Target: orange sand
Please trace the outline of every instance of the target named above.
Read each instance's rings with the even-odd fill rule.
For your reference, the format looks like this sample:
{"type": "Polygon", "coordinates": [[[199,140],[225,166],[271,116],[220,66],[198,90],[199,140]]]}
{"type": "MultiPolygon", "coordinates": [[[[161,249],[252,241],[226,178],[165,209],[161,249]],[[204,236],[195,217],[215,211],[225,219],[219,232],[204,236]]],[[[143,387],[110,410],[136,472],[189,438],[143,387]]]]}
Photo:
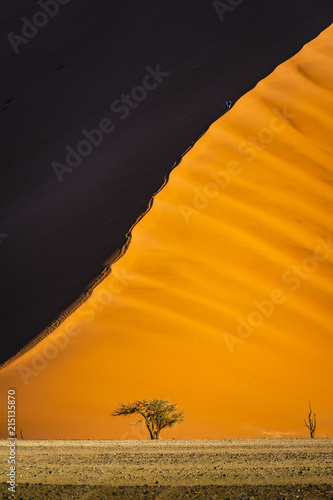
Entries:
{"type": "MultiPolygon", "coordinates": [[[[168,183],[155,198],[152,208],[135,227],[129,249],[113,267],[113,272],[95,289],[91,298],[48,337],[0,372],[2,403],[8,388],[17,389],[18,424],[27,438],[141,438],[147,436],[140,427],[128,427],[129,420],[108,416],[118,401],[155,397],[170,399],[186,412],[185,423],[165,432],[162,437],[193,438],[219,438],[287,436],[304,437],[308,435],[303,423],[309,398],[318,415],[318,436],[333,436],[332,362],[333,228],[331,212],[333,195],[333,31],[330,27],[241,99],[230,112],[215,122],[172,173],[168,183]]],[[[3,417],[2,436],[6,437],[3,417]]]]}

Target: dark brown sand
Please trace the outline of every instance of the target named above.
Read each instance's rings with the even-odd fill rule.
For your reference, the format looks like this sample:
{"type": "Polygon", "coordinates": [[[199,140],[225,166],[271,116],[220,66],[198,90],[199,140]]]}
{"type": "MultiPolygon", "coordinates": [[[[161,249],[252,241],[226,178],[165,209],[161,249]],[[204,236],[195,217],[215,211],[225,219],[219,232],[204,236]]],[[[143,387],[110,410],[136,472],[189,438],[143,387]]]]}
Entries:
{"type": "MultiPolygon", "coordinates": [[[[158,442],[140,441],[19,441],[17,449],[17,488],[15,498],[22,499],[60,498],[101,499],[113,498],[134,499],[227,499],[231,500],[278,499],[333,499],[333,469],[332,465],[333,439],[275,439],[263,440],[162,440],[158,442]]],[[[0,490],[3,498],[13,498],[6,490],[6,483],[1,483],[0,490]]],[[[5,447],[1,447],[0,462],[5,463],[5,447]]],[[[0,481],[4,481],[6,472],[3,468],[0,477],[0,481]]]]}
{"type": "Polygon", "coordinates": [[[15,53],[7,37],[9,33],[21,34],[24,17],[31,20],[40,7],[35,0],[7,1],[3,6],[1,28],[2,42],[1,59],[2,75],[0,112],[1,148],[0,183],[1,187],[0,254],[1,282],[4,293],[1,302],[2,329],[0,362],[6,360],[37,335],[71,304],[102,271],[104,261],[125,244],[125,235],[185,150],[225,110],[225,99],[236,100],[333,22],[333,2],[328,0],[243,0],[221,21],[211,1],[192,0],[145,1],[73,0],[61,6],[59,13],[53,17],[15,53]],[[116,129],[59,183],[51,165],[55,161],[65,163],[66,145],[75,148],[83,138],[82,131],[96,128],[103,118],[113,119],[116,129]],[[110,110],[110,103],[143,82],[147,66],[157,67],[170,75],[122,120],[110,110]]]}

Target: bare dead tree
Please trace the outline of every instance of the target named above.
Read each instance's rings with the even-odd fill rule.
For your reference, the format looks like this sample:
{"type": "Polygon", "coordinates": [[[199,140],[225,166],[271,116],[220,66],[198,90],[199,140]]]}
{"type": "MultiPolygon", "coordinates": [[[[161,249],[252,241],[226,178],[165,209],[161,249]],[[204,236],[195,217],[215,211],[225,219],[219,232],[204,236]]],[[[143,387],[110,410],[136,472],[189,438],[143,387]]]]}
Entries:
{"type": "Polygon", "coordinates": [[[23,436],[23,432],[21,427],[20,432],[20,439],[24,439],[23,436]]]}
{"type": "Polygon", "coordinates": [[[112,416],[119,416],[137,414],[141,416],[141,417],[137,423],[144,422],[146,425],[151,439],[159,439],[161,430],[167,427],[171,427],[176,423],[184,421],[184,412],[178,410],[177,406],[166,400],[158,399],[148,400],[136,401],[132,403],[120,403],[117,408],[113,411],[112,416]]]}
{"type": "Polygon", "coordinates": [[[314,412],[312,415],[312,410],[310,400],[309,403],[309,413],[306,421],[305,417],[304,419],[305,425],[309,430],[311,439],[315,437],[316,426],[317,424],[316,418],[316,414],[314,412]]]}

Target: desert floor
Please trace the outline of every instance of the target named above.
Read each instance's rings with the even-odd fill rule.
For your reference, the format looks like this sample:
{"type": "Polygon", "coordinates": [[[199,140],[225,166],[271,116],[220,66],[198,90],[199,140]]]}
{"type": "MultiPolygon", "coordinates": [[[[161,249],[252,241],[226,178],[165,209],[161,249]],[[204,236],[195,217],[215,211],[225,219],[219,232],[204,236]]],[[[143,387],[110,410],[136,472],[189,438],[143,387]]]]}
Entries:
{"type": "Polygon", "coordinates": [[[16,494],[8,492],[6,482],[8,450],[3,439],[0,454],[1,459],[0,490],[1,498],[34,499],[63,499],[78,498],[86,500],[115,498],[152,499],[248,499],[333,499],[333,439],[258,439],[254,440],[175,440],[145,441],[93,441],[29,440],[17,441],[16,456],[16,494]]]}

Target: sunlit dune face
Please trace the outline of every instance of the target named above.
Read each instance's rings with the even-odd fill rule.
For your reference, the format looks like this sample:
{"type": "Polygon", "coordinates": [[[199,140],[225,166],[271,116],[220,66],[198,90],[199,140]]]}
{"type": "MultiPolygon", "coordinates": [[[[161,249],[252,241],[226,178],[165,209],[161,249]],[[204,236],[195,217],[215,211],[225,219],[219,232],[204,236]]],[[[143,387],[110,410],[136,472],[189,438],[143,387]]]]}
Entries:
{"type": "Polygon", "coordinates": [[[303,422],[310,398],[318,417],[318,436],[332,435],[333,400],[330,396],[332,377],[333,271],[332,187],[333,183],[333,29],[329,28],[246,95],[225,115],[215,122],[171,174],[169,181],[155,198],[152,208],[134,228],[129,248],[113,267],[113,271],[93,292],[92,296],[49,336],[2,371],[1,384],[5,391],[13,386],[17,390],[18,422],[28,438],[147,438],[142,427],[128,427],[130,421],[108,415],[119,401],[156,397],[169,399],[186,412],[185,423],[162,434],[164,438],[218,438],[288,436],[304,437],[308,435],[303,422]]]}

